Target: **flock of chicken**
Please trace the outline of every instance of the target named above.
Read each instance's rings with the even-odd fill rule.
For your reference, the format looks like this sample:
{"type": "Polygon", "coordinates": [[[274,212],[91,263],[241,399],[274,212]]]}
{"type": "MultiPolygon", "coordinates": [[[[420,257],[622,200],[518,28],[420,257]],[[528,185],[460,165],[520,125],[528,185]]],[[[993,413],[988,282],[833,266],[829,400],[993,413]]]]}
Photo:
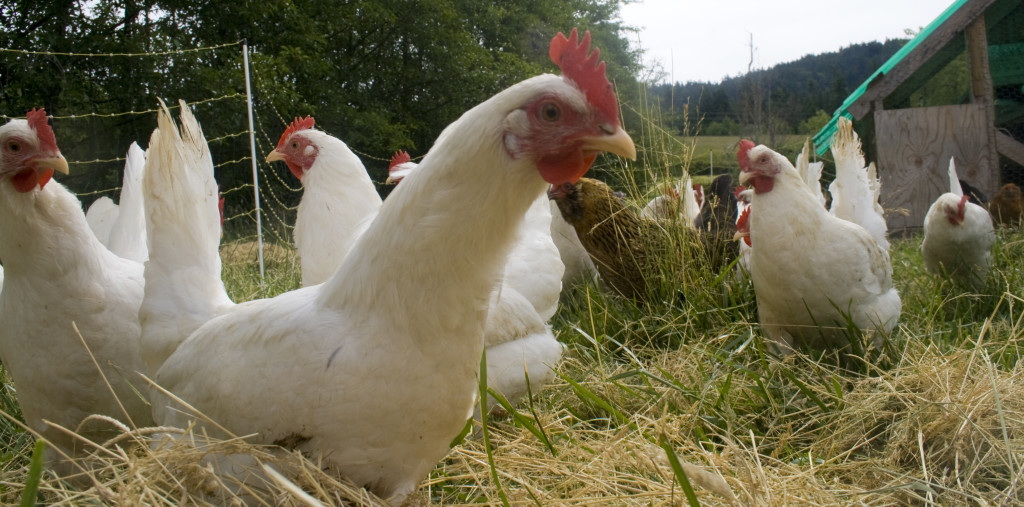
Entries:
{"type": "MultiPolygon", "coordinates": [[[[677,232],[664,226],[663,220],[678,220],[695,236],[719,269],[738,257],[740,273],[750,277],[754,287],[760,326],[780,354],[804,347],[847,351],[857,346],[851,325],[869,337],[869,345],[878,348],[897,323],[902,303],[893,283],[886,224],[879,201],[881,187],[874,164],[865,165],[861,144],[848,119],[841,118],[831,147],[837,175],[829,187],[830,202],[825,199],[820,182],[823,163],[810,161],[810,146],[806,143],[794,166],[782,155],[744,139],[737,154],[741,169],[740,186],[733,190],[730,175],[716,177],[705,196],[702,188],[687,181],[679,189],[670,188],[637,212],[604,183],[586,178],[553,187],[549,192],[567,223],[571,223],[607,287],[627,298],[642,299],[652,297],[651,285],[658,285],[658,258],[676,254],[666,247],[666,235],[677,232]]],[[[933,203],[924,223],[923,254],[928,272],[948,277],[964,288],[977,290],[985,283],[995,239],[993,224],[988,211],[965,195],[951,159],[949,169],[949,190],[933,203]]],[[[989,207],[1005,217],[1020,217],[1020,209],[1011,207],[1014,200],[995,196],[989,207]]]]}
{"type": "MultiPolygon", "coordinates": [[[[14,382],[28,427],[50,442],[47,459],[59,474],[74,474],[91,445],[65,429],[98,443],[122,430],[109,417],[136,426],[200,427],[211,436],[254,435],[253,441],[305,452],[337,473],[397,503],[413,492],[476,410],[479,368],[484,355],[489,386],[511,400],[552,379],[563,350],[549,326],[563,284],[599,276],[611,289],[633,299],[648,296],[653,262],[667,250],[651,237],[663,215],[679,213],[714,242],[729,244],[720,257],[740,256],[754,285],[762,329],[784,351],[802,344],[842,348],[846,318],[862,329],[890,332],[899,316],[901,302],[893,286],[876,179],[865,167],[855,135],[846,124],[834,147],[838,170],[829,210],[817,181],[822,168],[802,157],[796,166],[766,147],[740,143],[741,182],[752,189],[734,194],[730,176],[719,177],[699,199],[690,186],[639,214],[602,182],[582,177],[602,150],[635,159],[635,146],[620,124],[617,101],[597,49],[574,32],[553,38],[549,52],[563,76],[543,75],[520,82],[475,107],[445,129],[419,165],[402,152],[392,162],[389,180],[399,185],[383,202],[360,161],[342,141],[314,128],[313,118],[295,119],[266,160],[283,161],[304,186],[293,235],[301,261],[303,287],[274,298],[235,304],[220,279],[220,205],[211,155],[198,122],[183,102],[178,126],[163,102],[146,153],[134,144],[128,154],[120,205],[98,200],[87,217],[78,199],[50,176],[69,171],[42,109],[0,127],[0,253],[6,273],[0,298],[0,355],[14,382]]],[[[948,272],[968,284],[983,280],[994,235],[987,213],[964,198],[951,165],[951,191],[936,202],[926,220],[925,256],[930,270],[948,272]]]]}

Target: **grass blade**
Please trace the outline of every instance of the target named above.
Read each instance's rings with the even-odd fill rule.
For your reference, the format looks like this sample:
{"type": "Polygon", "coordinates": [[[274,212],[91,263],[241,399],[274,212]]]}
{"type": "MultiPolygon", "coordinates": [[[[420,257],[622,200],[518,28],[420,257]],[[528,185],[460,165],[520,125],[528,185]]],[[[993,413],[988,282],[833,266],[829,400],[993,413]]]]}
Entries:
{"type": "Polygon", "coordinates": [[[672,447],[666,440],[663,434],[658,437],[658,444],[666,453],[675,477],[686,497],[688,502],[691,507],[699,507],[700,504],[685,472],[672,447]]]}
{"type": "Polygon", "coordinates": [[[43,456],[46,445],[45,440],[39,439],[36,442],[32,456],[29,471],[22,494],[20,504],[21,507],[31,507],[35,505],[42,473],[43,463],[43,456]]]}
{"type": "Polygon", "coordinates": [[[503,506],[509,507],[509,502],[499,479],[491,444],[488,426],[488,419],[487,396],[488,392],[487,383],[486,348],[483,352],[481,359],[479,379],[479,404],[483,441],[490,471],[493,482],[503,506]]]}

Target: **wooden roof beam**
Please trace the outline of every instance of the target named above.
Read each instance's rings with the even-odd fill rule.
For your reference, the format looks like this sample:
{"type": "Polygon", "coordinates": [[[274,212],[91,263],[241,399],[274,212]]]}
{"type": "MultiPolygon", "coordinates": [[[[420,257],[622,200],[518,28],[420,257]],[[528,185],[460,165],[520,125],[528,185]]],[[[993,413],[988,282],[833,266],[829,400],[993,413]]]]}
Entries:
{"type": "Polygon", "coordinates": [[[887,74],[878,77],[869,87],[848,109],[855,119],[860,119],[870,112],[872,102],[883,100],[948,44],[953,38],[962,32],[974,21],[982,16],[987,8],[997,0],[969,0],[929,36],[915,48],[887,74]]]}

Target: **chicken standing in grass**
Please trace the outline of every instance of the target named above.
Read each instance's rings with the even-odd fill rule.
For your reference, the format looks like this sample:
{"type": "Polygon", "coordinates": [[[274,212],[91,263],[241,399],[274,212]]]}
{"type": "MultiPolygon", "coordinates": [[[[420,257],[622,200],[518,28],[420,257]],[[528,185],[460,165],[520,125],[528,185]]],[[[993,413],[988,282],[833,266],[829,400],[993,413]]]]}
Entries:
{"type": "Polygon", "coordinates": [[[703,208],[704,200],[704,191],[701,185],[692,183],[692,178],[686,177],[681,190],[670,185],[666,186],[664,193],[651,199],[641,211],[640,215],[643,219],[668,221],[681,220],[689,227],[694,227],[695,223],[703,208]]]}
{"type": "Polygon", "coordinates": [[[893,287],[888,253],[863,227],[830,215],[820,204],[791,163],[783,156],[762,145],[755,147],[751,141],[743,140],[738,155],[741,170],[740,183],[753,185],[749,231],[752,242],[750,265],[761,327],[784,353],[804,345],[820,349],[846,349],[850,344],[847,319],[856,327],[873,335],[873,345],[880,346],[882,335],[892,330],[897,321],[901,307],[899,295],[893,287]]]}
{"type": "MultiPolygon", "coordinates": [[[[295,231],[295,243],[302,262],[304,286],[319,284],[330,278],[379,212],[382,202],[362,163],[341,140],[313,128],[315,119],[308,117],[290,123],[277,146],[267,157],[268,161],[284,161],[303,184],[304,192],[298,207],[295,231]]],[[[492,296],[485,335],[487,353],[488,385],[513,402],[527,393],[527,377],[535,390],[552,380],[564,349],[546,324],[551,315],[543,316],[519,290],[526,287],[549,292],[541,307],[553,314],[560,288],[561,264],[548,232],[550,219],[547,198],[540,195],[518,227],[518,236],[500,284],[492,296]]],[[[405,151],[395,154],[389,167],[389,182],[396,185],[417,167],[405,151]]]]}
{"type": "Polygon", "coordinates": [[[988,203],[988,208],[991,215],[996,224],[1011,227],[1015,227],[1019,225],[1024,214],[1024,195],[1019,187],[1012,182],[1004,184],[993,196],[988,203]]]}
{"type": "Polygon", "coordinates": [[[602,280],[613,290],[626,298],[644,300],[651,295],[649,281],[653,281],[659,247],[664,231],[653,221],[645,219],[619,199],[608,185],[598,180],[587,178],[582,178],[575,183],[569,182],[554,186],[549,191],[549,197],[557,203],[563,219],[574,227],[582,244],[591,257],[600,274],[602,280]]]}
{"type": "MultiPolygon", "coordinates": [[[[6,273],[0,301],[0,358],[14,382],[18,400],[27,426],[53,444],[47,448],[47,461],[62,474],[74,470],[60,459],[58,450],[75,456],[94,450],[46,421],[74,432],[88,415],[99,414],[142,427],[152,423],[148,404],[135,391],[146,386],[136,372],[143,371],[139,350],[138,310],[143,294],[143,265],[115,255],[100,243],[89,227],[79,199],[60,184],[50,180],[54,170],[66,173],[68,168],[43,110],[33,110],[23,119],[12,120],[0,128],[0,253],[6,273]]],[[[80,434],[101,443],[121,431],[107,422],[91,423],[80,429],[80,434]]]]}
{"type": "MultiPolygon", "coordinates": [[[[549,53],[565,75],[543,75],[518,83],[470,110],[443,131],[418,168],[391,193],[378,214],[329,281],[272,298],[244,303],[198,328],[161,367],[155,380],[236,435],[251,435],[256,443],[283,445],[306,453],[315,461],[399,505],[449,450],[449,445],[473,411],[489,303],[515,237],[519,221],[547,184],[571,183],[584,174],[602,150],[635,158],[635,146],[619,124],[617,101],[596,50],[589,57],[589,32],[578,45],[575,31],[568,39],[560,34],[553,39],[549,53]]],[[[206,431],[220,433],[167,398],[154,400],[154,413],[161,424],[183,427],[194,421],[206,431]]],[[[217,256],[216,250],[180,253],[185,256],[217,256]]]]}
{"type": "Polygon", "coordinates": [[[922,245],[922,251],[927,271],[937,275],[947,275],[961,286],[976,289],[984,285],[991,262],[991,249],[995,239],[994,227],[989,212],[982,207],[969,201],[960,186],[953,159],[951,157],[949,168],[950,191],[939,196],[929,209],[924,221],[924,239],[922,245]]]}

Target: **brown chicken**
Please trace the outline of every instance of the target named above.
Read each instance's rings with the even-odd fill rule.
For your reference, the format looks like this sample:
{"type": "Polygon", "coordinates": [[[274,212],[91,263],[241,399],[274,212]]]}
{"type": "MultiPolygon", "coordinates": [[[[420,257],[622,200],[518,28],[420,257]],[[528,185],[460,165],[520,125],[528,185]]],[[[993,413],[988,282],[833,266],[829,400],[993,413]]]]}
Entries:
{"type": "Polygon", "coordinates": [[[1019,224],[1024,213],[1024,197],[1019,187],[1013,183],[1007,183],[1000,188],[993,196],[989,202],[989,210],[994,222],[998,225],[1005,225],[1015,227],[1019,224]]]}
{"type": "Polygon", "coordinates": [[[581,242],[591,257],[601,277],[610,288],[625,297],[638,300],[646,300],[651,293],[647,280],[657,273],[656,260],[658,256],[653,250],[661,250],[659,238],[664,236],[663,231],[651,221],[642,218],[621,199],[617,197],[612,189],[603,182],[588,178],[581,178],[576,184],[568,183],[552,187],[548,196],[555,201],[564,219],[574,227],[581,242]]]}

